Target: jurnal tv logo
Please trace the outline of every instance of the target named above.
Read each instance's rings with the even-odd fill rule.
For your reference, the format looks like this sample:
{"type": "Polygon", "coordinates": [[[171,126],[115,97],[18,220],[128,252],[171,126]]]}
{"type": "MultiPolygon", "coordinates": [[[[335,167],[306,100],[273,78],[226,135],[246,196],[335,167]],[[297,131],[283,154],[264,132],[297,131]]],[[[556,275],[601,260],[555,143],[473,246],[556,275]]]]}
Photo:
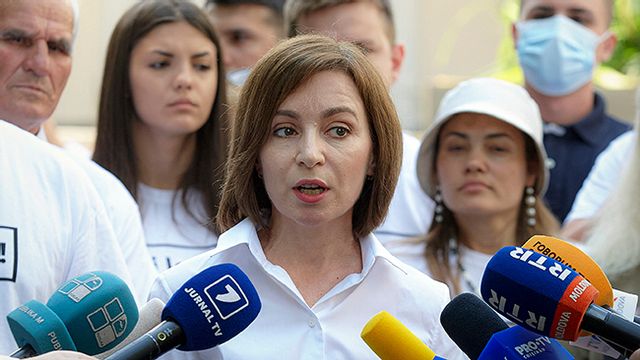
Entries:
{"type": "Polygon", "coordinates": [[[127,317],[121,304],[118,298],[115,298],[90,314],[86,317],[89,324],[95,335],[98,344],[100,348],[105,347],[123,335],[127,327],[127,317]]]}
{"type": "Polygon", "coordinates": [[[231,275],[225,275],[205,288],[204,291],[207,296],[222,319],[225,320],[249,306],[249,302],[246,296],[237,282],[231,275]]]}
{"type": "Polygon", "coordinates": [[[78,303],[93,291],[94,291],[100,288],[103,282],[100,277],[92,273],[88,273],[74,278],[59,288],[58,291],[59,292],[66,295],[75,302],[78,303]]]}

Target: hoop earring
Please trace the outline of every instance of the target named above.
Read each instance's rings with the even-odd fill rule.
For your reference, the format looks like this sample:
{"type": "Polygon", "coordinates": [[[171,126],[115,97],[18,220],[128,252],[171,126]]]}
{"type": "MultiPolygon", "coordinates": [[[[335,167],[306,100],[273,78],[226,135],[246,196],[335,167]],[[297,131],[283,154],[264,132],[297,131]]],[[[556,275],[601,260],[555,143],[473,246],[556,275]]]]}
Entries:
{"type": "Polygon", "coordinates": [[[536,204],[535,189],[528,185],[525,189],[525,194],[526,194],[525,198],[526,216],[527,225],[532,228],[536,226],[537,223],[536,218],[536,210],[535,206],[536,204]]]}
{"type": "Polygon", "coordinates": [[[443,200],[439,187],[436,187],[436,192],[434,196],[435,203],[434,214],[434,219],[437,224],[441,224],[443,221],[443,215],[444,209],[443,200]]]}

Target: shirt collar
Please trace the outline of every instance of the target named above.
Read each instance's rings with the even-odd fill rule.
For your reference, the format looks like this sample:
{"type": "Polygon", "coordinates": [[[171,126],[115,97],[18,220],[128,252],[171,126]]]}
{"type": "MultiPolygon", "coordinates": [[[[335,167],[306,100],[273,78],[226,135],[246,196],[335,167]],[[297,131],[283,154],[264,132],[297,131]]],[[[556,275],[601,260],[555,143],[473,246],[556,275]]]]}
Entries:
{"type": "Polygon", "coordinates": [[[594,146],[603,145],[608,142],[607,138],[601,135],[607,130],[607,123],[602,120],[605,116],[606,105],[602,97],[598,93],[594,93],[594,102],[592,111],[587,116],[577,123],[571,126],[572,130],[584,141],[594,146]]]}
{"type": "MultiPolygon", "coordinates": [[[[257,229],[255,225],[249,218],[246,218],[227,231],[220,235],[216,249],[216,253],[221,252],[225,250],[239,245],[246,244],[254,258],[264,267],[268,267],[270,263],[267,259],[265,255],[257,235],[257,229]]],[[[384,259],[395,266],[398,266],[398,260],[390,254],[388,250],[375,237],[372,233],[360,239],[363,268],[362,275],[366,275],[374,265],[378,258],[384,259]]]]}

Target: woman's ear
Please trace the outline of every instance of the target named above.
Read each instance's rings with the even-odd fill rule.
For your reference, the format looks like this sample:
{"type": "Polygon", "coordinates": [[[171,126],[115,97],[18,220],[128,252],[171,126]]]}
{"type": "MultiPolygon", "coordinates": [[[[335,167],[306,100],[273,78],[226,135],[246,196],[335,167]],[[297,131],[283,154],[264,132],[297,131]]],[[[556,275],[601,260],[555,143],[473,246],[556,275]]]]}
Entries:
{"type": "Polygon", "coordinates": [[[256,161],[255,168],[255,169],[257,173],[259,178],[262,178],[262,169],[260,161],[256,161]]]}
{"type": "Polygon", "coordinates": [[[535,187],[538,175],[538,169],[539,167],[537,161],[529,161],[527,167],[527,174],[525,184],[526,182],[526,186],[531,187],[535,187]]]}
{"type": "Polygon", "coordinates": [[[366,173],[367,176],[372,176],[376,173],[375,172],[376,163],[373,155],[371,155],[369,159],[369,160],[366,173]]]}

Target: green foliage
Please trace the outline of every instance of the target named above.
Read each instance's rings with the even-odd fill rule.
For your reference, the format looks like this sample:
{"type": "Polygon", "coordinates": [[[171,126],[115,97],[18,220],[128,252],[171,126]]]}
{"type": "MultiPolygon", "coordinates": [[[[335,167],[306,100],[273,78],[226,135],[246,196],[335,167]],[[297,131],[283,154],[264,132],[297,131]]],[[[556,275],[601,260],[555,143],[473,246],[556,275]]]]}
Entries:
{"type": "MultiPolygon", "coordinates": [[[[602,87],[613,89],[634,88],[638,85],[640,77],[640,0],[614,0],[614,16],[611,26],[611,31],[619,38],[613,56],[597,70],[595,76],[595,82],[602,87]]],[[[505,21],[505,35],[499,49],[497,69],[493,76],[518,83],[522,83],[523,77],[518,65],[517,57],[511,37],[511,23],[517,20],[519,13],[519,0],[502,0],[500,11],[505,21]]]]}
{"type": "Polygon", "coordinates": [[[634,76],[640,76],[640,0],[615,0],[615,6],[614,18],[611,26],[612,30],[618,37],[618,44],[612,58],[604,64],[623,73],[634,76]]]}

